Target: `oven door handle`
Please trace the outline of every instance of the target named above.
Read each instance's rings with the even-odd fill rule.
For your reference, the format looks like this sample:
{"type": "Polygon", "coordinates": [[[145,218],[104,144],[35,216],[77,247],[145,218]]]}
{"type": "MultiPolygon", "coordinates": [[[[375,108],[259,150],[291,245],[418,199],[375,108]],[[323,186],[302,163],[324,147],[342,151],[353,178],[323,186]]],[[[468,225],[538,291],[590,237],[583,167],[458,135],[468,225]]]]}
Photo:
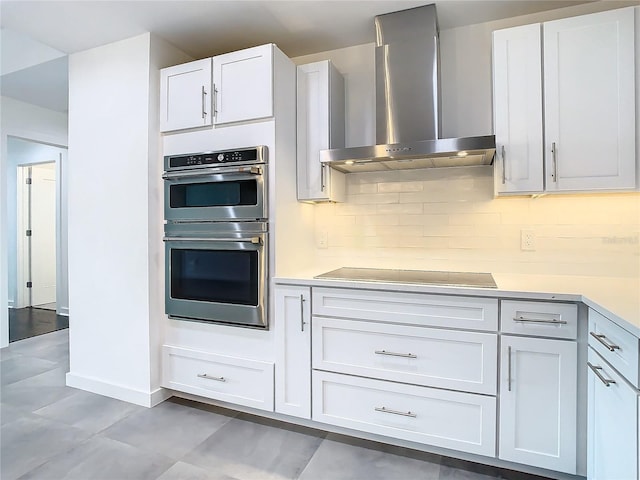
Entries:
{"type": "Polygon", "coordinates": [[[248,243],[260,245],[262,244],[261,238],[256,236],[257,237],[246,237],[226,238],[220,237],[212,238],[190,237],[163,237],[164,242],[182,241],[197,242],[225,242],[244,243],[248,243]]]}
{"type": "Polygon", "coordinates": [[[178,180],[184,178],[209,177],[209,176],[223,174],[243,174],[249,176],[262,175],[262,168],[258,166],[252,166],[248,168],[244,167],[228,168],[200,170],[201,171],[175,172],[167,172],[162,175],[162,178],[166,180],[178,180]]]}

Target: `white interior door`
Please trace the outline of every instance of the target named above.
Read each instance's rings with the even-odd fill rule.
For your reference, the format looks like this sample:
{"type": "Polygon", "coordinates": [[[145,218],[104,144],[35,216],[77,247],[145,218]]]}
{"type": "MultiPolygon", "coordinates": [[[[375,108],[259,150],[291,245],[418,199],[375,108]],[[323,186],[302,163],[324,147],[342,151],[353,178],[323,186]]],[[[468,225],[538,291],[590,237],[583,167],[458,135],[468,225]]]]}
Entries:
{"type": "Polygon", "coordinates": [[[31,179],[30,209],[31,251],[31,305],[35,306],[56,302],[56,192],[55,163],[48,163],[32,166],[31,179]]]}

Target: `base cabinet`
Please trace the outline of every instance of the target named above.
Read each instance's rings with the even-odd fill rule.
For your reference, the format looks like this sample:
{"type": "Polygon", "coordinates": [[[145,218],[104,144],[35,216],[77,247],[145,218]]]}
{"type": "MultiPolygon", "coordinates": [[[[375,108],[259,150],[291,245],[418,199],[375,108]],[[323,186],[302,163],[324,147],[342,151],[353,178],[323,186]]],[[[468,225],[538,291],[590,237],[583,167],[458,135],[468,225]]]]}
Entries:
{"type": "Polygon", "coordinates": [[[590,348],[588,356],[589,367],[588,382],[588,456],[587,471],[589,480],[638,480],[638,470],[638,394],[612,367],[590,348]]]}
{"type": "Polygon", "coordinates": [[[169,345],[163,345],[163,387],[205,397],[263,410],[273,411],[273,379],[274,363],[210,353],[196,350],[169,345]]]}
{"type": "Polygon", "coordinates": [[[496,397],[437,389],[318,371],[313,371],[313,419],[325,423],[417,442],[481,455],[495,456],[496,397]]]}
{"type": "Polygon", "coordinates": [[[275,411],[281,413],[307,419],[311,418],[311,298],[310,287],[289,287],[277,286],[275,295],[276,362],[275,381],[275,411]]]}
{"type": "Polygon", "coordinates": [[[499,458],[505,460],[572,474],[576,474],[577,424],[576,404],[577,400],[577,344],[571,341],[509,336],[504,334],[501,341],[500,412],[499,458]]]}

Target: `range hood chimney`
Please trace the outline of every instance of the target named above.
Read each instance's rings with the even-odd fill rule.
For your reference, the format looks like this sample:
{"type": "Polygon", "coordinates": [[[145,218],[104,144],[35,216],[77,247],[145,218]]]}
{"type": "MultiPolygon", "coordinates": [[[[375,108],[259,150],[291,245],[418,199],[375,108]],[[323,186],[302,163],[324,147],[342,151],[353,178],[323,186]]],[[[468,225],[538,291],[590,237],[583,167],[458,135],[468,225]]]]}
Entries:
{"type": "Polygon", "coordinates": [[[383,15],[375,16],[376,40],[375,56],[376,84],[376,139],[377,145],[326,150],[320,151],[320,161],[344,173],[440,167],[479,165],[491,165],[495,151],[495,135],[488,136],[440,139],[439,38],[435,4],[419,7],[383,15]]]}

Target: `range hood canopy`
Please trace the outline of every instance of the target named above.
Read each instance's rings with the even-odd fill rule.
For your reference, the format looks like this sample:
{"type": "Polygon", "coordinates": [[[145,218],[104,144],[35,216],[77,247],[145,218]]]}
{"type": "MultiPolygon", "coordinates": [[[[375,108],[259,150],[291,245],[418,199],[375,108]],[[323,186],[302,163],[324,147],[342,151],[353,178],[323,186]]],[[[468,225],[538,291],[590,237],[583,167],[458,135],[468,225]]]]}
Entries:
{"type": "Polygon", "coordinates": [[[438,30],[435,4],[419,7],[383,15],[375,16],[376,38],[375,59],[376,81],[376,145],[326,150],[320,152],[320,162],[346,173],[372,171],[479,165],[491,165],[495,151],[495,135],[488,136],[440,139],[440,107],[438,30]]]}

